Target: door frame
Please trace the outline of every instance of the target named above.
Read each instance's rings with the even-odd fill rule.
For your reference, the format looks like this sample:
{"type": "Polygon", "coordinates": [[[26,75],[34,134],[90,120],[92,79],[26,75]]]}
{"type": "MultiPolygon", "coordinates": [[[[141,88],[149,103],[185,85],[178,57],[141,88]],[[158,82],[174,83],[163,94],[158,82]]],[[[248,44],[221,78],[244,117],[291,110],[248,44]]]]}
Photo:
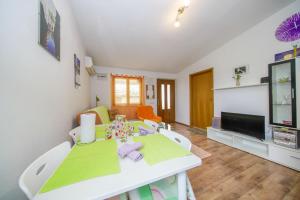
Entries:
{"type": "MultiPolygon", "coordinates": [[[[207,72],[211,72],[212,74],[212,78],[213,76],[212,81],[213,79],[212,84],[213,88],[212,89],[213,91],[214,85],[214,69],[215,68],[211,67],[209,68],[208,68],[204,70],[193,73],[189,75],[189,97],[190,101],[189,99],[190,107],[189,105],[190,119],[190,127],[193,127],[192,120],[192,77],[196,75],[202,74],[207,72]]],[[[213,114],[214,112],[214,93],[213,95],[213,114]]]]}

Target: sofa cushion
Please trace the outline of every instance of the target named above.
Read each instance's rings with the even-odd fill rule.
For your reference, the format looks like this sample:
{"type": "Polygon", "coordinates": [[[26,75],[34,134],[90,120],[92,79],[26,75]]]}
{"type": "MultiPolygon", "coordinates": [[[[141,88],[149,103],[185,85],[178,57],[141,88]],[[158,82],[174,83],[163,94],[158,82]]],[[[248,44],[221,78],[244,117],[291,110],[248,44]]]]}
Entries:
{"type": "Polygon", "coordinates": [[[92,109],[88,110],[91,111],[95,111],[100,117],[103,124],[106,124],[111,123],[109,115],[108,110],[105,106],[99,106],[97,107],[96,107],[92,109]]]}

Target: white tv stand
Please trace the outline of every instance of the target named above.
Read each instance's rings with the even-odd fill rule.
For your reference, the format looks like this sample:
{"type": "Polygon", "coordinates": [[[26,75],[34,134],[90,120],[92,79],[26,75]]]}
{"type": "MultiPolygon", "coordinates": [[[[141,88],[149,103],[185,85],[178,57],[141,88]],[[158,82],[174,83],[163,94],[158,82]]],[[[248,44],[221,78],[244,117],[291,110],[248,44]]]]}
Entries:
{"type": "Polygon", "coordinates": [[[230,131],[226,131],[209,127],[207,129],[207,136],[208,138],[227,145],[255,155],[263,158],[280,164],[296,170],[300,172],[300,149],[292,149],[280,146],[275,144],[271,141],[262,141],[256,138],[230,131]]]}

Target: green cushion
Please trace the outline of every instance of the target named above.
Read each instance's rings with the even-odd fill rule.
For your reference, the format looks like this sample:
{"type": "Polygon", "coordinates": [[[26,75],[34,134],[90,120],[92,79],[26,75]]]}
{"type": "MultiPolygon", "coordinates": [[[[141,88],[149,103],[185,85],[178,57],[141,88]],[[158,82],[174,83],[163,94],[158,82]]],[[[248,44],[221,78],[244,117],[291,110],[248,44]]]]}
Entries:
{"type": "Polygon", "coordinates": [[[150,184],[150,188],[152,192],[152,196],[163,196],[165,200],[178,200],[178,188],[177,179],[175,175],[158,181],[150,184]]]}
{"type": "Polygon", "coordinates": [[[138,187],[138,191],[140,199],[141,200],[153,200],[152,193],[149,185],[144,185],[146,186],[143,186],[139,188],[138,187]]]}
{"type": "Polygon", "coordinates": [[[106,124],[111,123],[108,112],[108,109],[104,106],[100,106],[89,110],[89,111],[93,111],[97,112],[100,117],[103,124],[106,124]]]}

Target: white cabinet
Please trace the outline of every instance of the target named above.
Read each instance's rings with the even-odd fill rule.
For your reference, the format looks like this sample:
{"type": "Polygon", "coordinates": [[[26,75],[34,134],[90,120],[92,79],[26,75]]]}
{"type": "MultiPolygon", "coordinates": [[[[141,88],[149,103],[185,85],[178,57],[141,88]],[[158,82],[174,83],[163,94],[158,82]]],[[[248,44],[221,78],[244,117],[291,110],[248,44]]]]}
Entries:
{"type": "Polygon", "coordinates": [[[282,147],[274,144],[270,144],[269,147],[269,159],[273,161],[286,166],[297,170],[300,171],[300,155],[299,151],[285,148],[282,147]]]}
{"type": "Polygon", "coordinates": [[[224,132],[223,133],[218,131],[210,131],[208,138],[209,136],[209,138],[224,144],[231,146],[233,145],[233,136],[230,134],[228,134],[224,132]]]}
{"type": "Polygon", "coordinates": [[[294,169],[300,171],[300,150],[291,149],[274,144],[272,141],[262,141],[258,139],[242,134],[237,133],[235,132],[216,129],[209,127],[207,130],[207,136],[208,138],[227,145],[258,156],[294,169]]]}

